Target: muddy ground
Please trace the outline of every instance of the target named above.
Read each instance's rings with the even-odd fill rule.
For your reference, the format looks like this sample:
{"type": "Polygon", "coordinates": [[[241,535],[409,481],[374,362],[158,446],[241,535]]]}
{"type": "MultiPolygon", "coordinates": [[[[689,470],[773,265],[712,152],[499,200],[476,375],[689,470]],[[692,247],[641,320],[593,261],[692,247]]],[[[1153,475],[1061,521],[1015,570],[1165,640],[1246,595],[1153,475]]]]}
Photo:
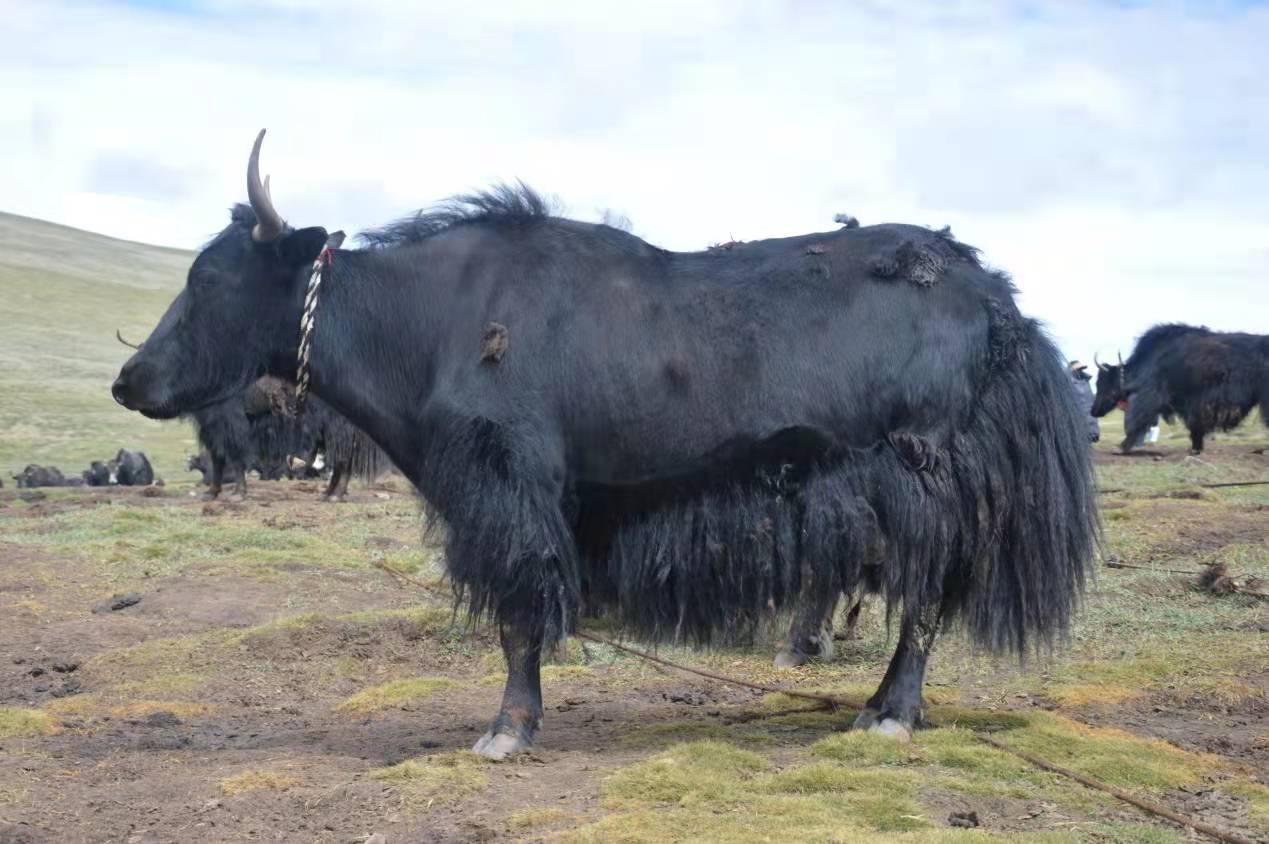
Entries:
{"type": "MultiPolygon", "coordinates": [[[[255,483],[248,502],[206,504],[185,488],[52,491],[41,497],[0,490],[0,842],[367,841],[589,840],[934,840],[988,834],[1016,840],[1185,841],[1185,831],[974,745],[968,728],[996,728],[998,736],[1259,841],[1269,834],[1269,603],[1243,594],[1204,594],[1184,572],[1222,561],[1247,589],[1269,590],[1269,486],[1206,490],[1203,482],[1269,479],[1269,458],[1240,443],[1214,447],[1198,462],[1169,447],[1158,458],[1098,455],[1111,561],[1144,568],[1101,569],[1079,628],[1066,650],[1023,668],[975,654],[955,635],[940,644],[927,693],[935,726],[898,755],[842,734],[853,713],[776,714],[802,705],[648,665],[606,647],[572,641],[545,672],[547,716],[536,753],[508,764],[488,765],[465,754],[499,704],[501,665],[493,633],[456,624],[445,601],[386,576],[382,563],[439,584],[440,551],[422,540],[420,508],[400,483],[357,489],[348,505],[321,504],[311,483],[255,483]],[[958,832],[972,812],[979,831],[958,832]]],[[[775,639],[747,648],[699,655],[666,648],[660,653],[735,676],[862,697],[880,679],[891,645],[881,608],[869,604],[856,640],[841,643],[833,662],[779,674],[769,667],[775,639]]]]}

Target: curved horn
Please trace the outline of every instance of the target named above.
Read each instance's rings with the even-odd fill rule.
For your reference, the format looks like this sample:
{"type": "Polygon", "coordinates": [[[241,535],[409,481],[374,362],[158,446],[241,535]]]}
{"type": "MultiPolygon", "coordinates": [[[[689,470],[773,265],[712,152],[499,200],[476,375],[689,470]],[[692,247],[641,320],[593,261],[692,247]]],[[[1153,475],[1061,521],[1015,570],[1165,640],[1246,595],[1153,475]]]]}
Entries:
{"type": "Polygon", "coordinates": [[[274,207],[268,189],[267,181],[262,183],[259,170],[259,155],[266,130],[262,129],[255,140],[249,160],[247,176],[248,199],[258,221],[252,232],[252,239],[258,242],[268,242],[277,239],[282,233],[285,227],[285,223],[274,207]]]}
{"type": "Polygon", "coordinates": [[[1119,364],[1120,368],[1121,367],[1125,366],[1124,360],[1123,360],[1121,352],[1117,352],[1119,364]]]}
{"type": "Polygon", "coordinates": [[[1097,367],[1099,371],[1103,370],[1107,368],[1105,365],[1101,364],[1099,360],[1096,351],[1094,354],[1094,362],[1097,367]]]}
{"type": "Polygon", "coordinates": [[[122,344],[135,350],[139,350],[141,347],[140,345],[131,343],[122,338],[121,333],[118,328],[116,331],[116,337],[118,341],[122,344]]]}

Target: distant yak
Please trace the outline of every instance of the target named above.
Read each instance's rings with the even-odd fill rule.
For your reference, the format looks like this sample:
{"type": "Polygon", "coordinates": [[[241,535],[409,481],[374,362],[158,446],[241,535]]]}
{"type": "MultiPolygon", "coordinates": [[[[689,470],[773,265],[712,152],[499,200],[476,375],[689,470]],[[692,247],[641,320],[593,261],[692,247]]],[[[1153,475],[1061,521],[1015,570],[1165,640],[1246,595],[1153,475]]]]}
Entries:
{"type": "Polygon", "coordinates": [[[1171,423],[1179,416],[1189,430],[1192,454],[1202,453],[1206,435],[1214,430],[1228,431],[1238,426],[1258,404],[1263,422],[1269,426],[1269,336],[1240,333],[1219,333],[1198,325],[1164,324],[1152,327],[1140,337],[1128,360],[1114,365],[1098,363],[1097,392],[1091,413],[1099,418],[1126,401],[1125,433],[1120,449],[1126,453],[1139,445],[1161,416],[1171,423]]]}

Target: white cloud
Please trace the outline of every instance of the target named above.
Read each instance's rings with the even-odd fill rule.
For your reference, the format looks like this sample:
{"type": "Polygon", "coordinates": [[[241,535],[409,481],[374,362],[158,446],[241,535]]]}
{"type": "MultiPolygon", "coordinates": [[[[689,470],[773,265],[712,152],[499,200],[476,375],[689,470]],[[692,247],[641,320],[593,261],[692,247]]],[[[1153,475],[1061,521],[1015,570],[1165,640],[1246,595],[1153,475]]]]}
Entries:
{"type": "Polygon", "coordinates": [[[1133,5],[1069,1],[940,3],[722,2],[438,4],[363,0],[356,4],[293,0],[150,0],[138,6],[46,0],[6,11],[9,37],[0,61],[0,138],[7,160],[0,177],[3,208],[139,240],[193,248],[225,223],[225,207],[242,197],[246,151],[259,126],[270,128],[264,156],[278,204],[294,222],[357,230],[456,192],[515,177],[561,197],[580,216],[611,208],[630,216],[636,232],[670,249],[828,229],[837,210],[874,222],[944,223],[1016,277],[1027,312],[1048,322],[1073,356],[1108,355],[1156,320],[1204,321],[1221,328],[1268,331],[1269,121],[1269,10],[1234,3],[1133,5]]]}

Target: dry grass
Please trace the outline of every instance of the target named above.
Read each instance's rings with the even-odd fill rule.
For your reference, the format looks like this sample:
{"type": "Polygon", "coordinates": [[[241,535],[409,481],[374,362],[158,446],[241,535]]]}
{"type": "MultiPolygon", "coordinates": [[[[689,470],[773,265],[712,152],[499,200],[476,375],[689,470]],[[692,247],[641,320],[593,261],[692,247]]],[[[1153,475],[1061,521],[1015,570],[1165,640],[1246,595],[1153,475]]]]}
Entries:
{"type": "Polygon", "coordinates": [[[253,791],[267,790],[278,791],[285,791],[302,784],[301,780],[291,775],[273,771],[260,771],[250,770],[220,780],[220,791],[227,796],[231,796],[253,791]]]}
{"type": "Polygon", "coordinates": [[[393,785],[411,806],[425,808],[459,801],[483,790],[489,783],[490,763],[466,750],[428,756],[406,761],[390,767],[375,769],[370,772],[371,778],[393,785]]]}

